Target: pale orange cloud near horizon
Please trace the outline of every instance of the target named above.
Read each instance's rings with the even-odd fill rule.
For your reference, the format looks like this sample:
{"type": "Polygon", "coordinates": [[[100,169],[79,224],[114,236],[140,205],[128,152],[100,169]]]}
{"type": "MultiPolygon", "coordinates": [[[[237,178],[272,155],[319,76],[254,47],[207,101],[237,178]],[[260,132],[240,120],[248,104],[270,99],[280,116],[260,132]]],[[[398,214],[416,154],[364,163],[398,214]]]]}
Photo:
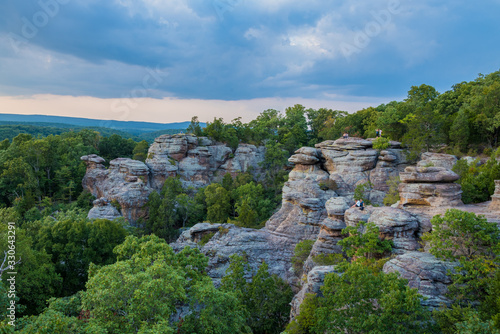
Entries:
{"type": "Polygon", "coordinates": [[[215,117],[222,117],[227,122],[237,117],[242,117],[242,121],[247,122],[255,118],[263,111],[267,109],[275,109],[284,111],[286,107],[301,104],[308,108],[326,108],[354,112],[363,108],[389,102],[390,99],[365,98],[360,101],[347,101],[321,100],[298,98],[263,98],[237,101],[165,98],[161,99],[145,98],[132,99],[116,98],[107,99],[85,96],[72,96],[48,95],[18,96],[0,96],[0,113],[32,115],[44,115],[76,117],[107,120],[130,121],[139,121],[163,123],[190,121],[192,116],[198,116],[200,121],[211,121],[215,117]]]}

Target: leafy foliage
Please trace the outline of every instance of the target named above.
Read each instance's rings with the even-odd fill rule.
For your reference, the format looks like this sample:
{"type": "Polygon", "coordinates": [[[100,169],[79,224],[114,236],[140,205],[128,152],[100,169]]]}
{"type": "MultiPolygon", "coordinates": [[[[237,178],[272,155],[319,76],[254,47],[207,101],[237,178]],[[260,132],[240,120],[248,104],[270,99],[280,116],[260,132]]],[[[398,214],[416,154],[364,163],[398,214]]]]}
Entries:
{"type": "Polygon", "coordinates": [[[244,260],[243,256],[237,255],[232,255],[230,265],[225,276],[222,280],[221,291],[235,292],[245,309],[247,316],[247,324],[255,334],[280,333],[288,321],[289,311],[289,304],[293,296],[293,292],[286,282],[275,275],[270,275],[268,271],[268,266],[264,261],[260,266],[257,272],[251,275],[251,280],[247,281],[246,276],[248,276],[248,263],[244,260]]]}
{"type": "Polygon", "coordinates": [[[304,240],[296,244],[294,251],[294,255],[291,260],[294,270],[297,276],[301,276],[303,266],[311,251],[314,244],[315,240],[304,240]]]}

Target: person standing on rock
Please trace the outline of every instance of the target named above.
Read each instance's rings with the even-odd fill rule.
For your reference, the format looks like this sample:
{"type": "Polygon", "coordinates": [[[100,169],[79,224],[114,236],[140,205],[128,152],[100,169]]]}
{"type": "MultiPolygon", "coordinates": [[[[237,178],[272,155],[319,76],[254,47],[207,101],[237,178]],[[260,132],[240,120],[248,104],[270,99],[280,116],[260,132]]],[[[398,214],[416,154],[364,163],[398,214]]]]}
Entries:
{"type": "Polygon", "coordinates": [[[343,139],[348,139],[348,135],[349,136],[347,132],[344,132],[343,135],[343,139]]]}
{"type": "Polygon", "coordinates": [[[377,129],[376,130],[376,138],[380,137],[379,136],[379,131],[381,130],[377,129]]]}

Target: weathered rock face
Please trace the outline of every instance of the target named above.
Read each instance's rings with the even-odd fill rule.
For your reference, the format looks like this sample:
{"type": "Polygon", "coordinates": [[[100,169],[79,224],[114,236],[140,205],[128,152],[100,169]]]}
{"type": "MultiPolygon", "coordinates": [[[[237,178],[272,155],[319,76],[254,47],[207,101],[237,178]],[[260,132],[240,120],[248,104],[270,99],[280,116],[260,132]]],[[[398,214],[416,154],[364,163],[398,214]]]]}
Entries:
{"type": "Polygon", "coordinates": [[[439,308],[442,302],[450,306],[450,301],[445,297],[447,287],[451,282],[447,271],[453,269],[454,265],[448,262],[438,260],[432,254],[421,252],[411,252],[400,255],[386,263],[383,268],[383,272],[387,273],[394,272],[399,272],[401,276],[409,281],[409,286],[413,288],[417,288],[420,294],[428,299],[422,301],[422,305],[434,308],[439,308]]]}
{"type": "Polygon", "coordinates": [[[300,291],[293,297],[291,304],[291,321],[300,314],[300,306],[304,300],[306,294],[311,293],[315,294],[319,297],[321,297],[322,293],[320,289],[324,284],[324,280],[326,275],[330,273],[339,273],[335,271],[335,266],[317,266],[309,272],[307,276],[307,280],[300,291]]]}
{"type": "Polygon", "coordinates": [[[345,237],[342,233],[342,231],[346,226],[344,219],[344,213],[350,206],[345,197],[332,197],[326,202],[325,206],[328,216],[320,224],[320,231],[308,257],[304,264],[303,272],[308,273],[314,267],[318,265],[315,261],[316,256],[322,254],[326,255],[333,254],[342,254],[342,247],[337,243],[345,237]]]}
{"type": "Polygon", "coordinates": [[[407,162],[406,157],[400,147],[400,143],[396,142],[391,142],[391,147],[379,153],[377,150],[372,149],[372,141],[353,137],[355,138],[339,139],[335,141],[326,141],[316,145],[321,151],[322,158],[325,160],[324,166],[330,175],[330,179],[336,183],[336,192],[341,196],[352,197],[356,186],[364,183],[371,182],[373,186],[369,193],[369,199],[372,203],[381,204],[385,195],[388,190],[387,182],[390,177],[397,176],[407,162]]]}
{"type": "MultiPolygon", "coordinates": [[[[120,158],[112,160],[108,169],[103,166],[104,159],[95,155],[89,155],[81,158],[87,165],[87,169],[86,174],[82,182],[83,187],[98,199],[103,198],[108,201],[116,200],[120,205],[123,216],[132,224],[145,215],[145,211],[143,208],[152,189],[148,186],[149,170],[147,166],[142,162],[126,158],[120,158]]],[[[97,214],[100,211],[93,211],[97,214]]]]}
{"type": "Polygon", "coordinates": [[[500,211],[500,180],[495,180],[495,191],[493,195],[492,196],[492,200],[489,206],[489,209],[495,211],[500,211]]]}
{"type": "Polygon", "coordinates": [[[459,175],[448,169],[441,167],[406,167],[404,172],[400,173],[401,182],[408,183],[448,183],[453,182],[459,179],[459,175]]]}
{"type": "Polygon", "coordinates": [[[108,199],[104,198],[98,198],[93,203],[94,207],[89,211],[88,216],[89,219],[104,219],[113,220],[123,216],[120,213],[115,207],[111,205],[108,199]]]}
{"type": "Polygon", "coordinates": [[[318,150],[311,148],[303,149],[297,151],[288,161],[296,163],[295,168],[290,172],[288,180],[283,187],[282,204],[281,209],[270,218],[266,224],[267,230],[278,235],[284,235],[296,242],[306,239],[315,239],[319,231],[319,223],[326,218],[326,213],[325,204],[328,199],[337,195],[333,190],[323,188],[319,185],[328,183],[329,177],[328,173],[322,169],[319,162],[311,164],[319,154],[318,150]]]}
{"type": "Polygon", "coordinates": [[[269,267],[269,273],[277,275],[291,284],[296,286],[296,279],[289,270],[291,266],[290,260],[293,255],[293,250],[296,243],[284,236],[280,236],[263,229],[259,230],[237,227],[231,224],[219,224],[199,223],[183,233],[176,242],[171,245],[175,251],[179,251],[187,246],[199,248],[209,259],[209,263],[207,268],[207,272],[217,286],[229,266],[229,257],[234,254],[245,255],[252,270],[256,271],[264,260],[269,267]],[[208,242],[202,247],[198,243],[202,237],[209,233],[214,234],[208,242]]]}
{"type": "Polygon", "coordinates": [[[263,168],[259,165],[265,160],[265,154],[266,150],[264,146],[255,147],[255,145],[245,144],[240,144],[234,153],[234,157],[227,160],[224,164],[220,166],[220,171],[217,176],[222,177],[225,173],[229,173],[234,176],[239,173],[244,172],[250,172],[256,176],[257,178],[264,173],[263,168]]]}
{"type": "Polygon", "coordinates": [[[146,164],[151,169],[151,186],[157,190],[161,189],[167,177],[179,175],[183,184],[187,187],[191,186],[197,188],[205,186],[222,178],[225,173],[238,174],[236,173],[250,171],[255,175],[263,173],[260,164],[264,159],[265,148],[247,144],[240,144],[235,152],[225,144],[218,144],[205,137],[199,137],[183,134],[176,135],[163,135],[155,139],[154,143],[149,148],[146,164]]]}
{"type": "Polygon", "coordinates": [[[398,189],[400,194],[400,205],[404,206],[411,205],[420,205],[436,207],[441,206],[454,206],[463,205],[461,198],[462,191],[460,185],[452,182],[458,180],[459,176],[448,168],[456,162],[456,157],[450,155],[444,154],[424,153],[422,156],[424,160],[419,161],[417,167],[406,167],[404,172],[400,173],[401,182],[398,189]]]}
{"type": "Polygon", "coordinates": [[[360,221],[375,224],[379,229],[380,237],[393,241],[393,253],[398,254],[402,254],[410,251],[414,251],[420,248],[418,235],[419,229],[419,221],[418,217],[404,210],[390,207],[380,207],[374,208],[369,206],[362,210],[358,208],[352,208],[346,211],[345,216],[345,221],[347,226],[357,226],[360,221]]]}

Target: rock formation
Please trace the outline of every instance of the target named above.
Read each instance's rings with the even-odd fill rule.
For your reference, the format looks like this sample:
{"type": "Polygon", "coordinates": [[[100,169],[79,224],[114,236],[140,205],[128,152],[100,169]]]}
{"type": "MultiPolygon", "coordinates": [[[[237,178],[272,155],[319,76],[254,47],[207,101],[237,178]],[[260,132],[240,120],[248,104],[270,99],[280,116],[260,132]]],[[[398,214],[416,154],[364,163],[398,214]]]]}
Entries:
{"type": "Polygon", "coordinates": [[[357,208],[352,208],[346,211],[345,216],[345,221],[347,226],[357,226],[360,221],[374,224],[379,228],[380,238],[387,239],[393,241],[393,253],[398,254],[402,254],[410,251],[414,251],[420,248],[418,235],[419,225],[418,217],[404,210],[390,207],[375,207],[368,206],[362,211],[357,208]]]}
{"type": "Polygon", "coordinates": [[[118,210],[110,203],[108,199],[102,197],[93,201],[93,208],[89,211],[88,216],[89,219],[104,219],[113,220],[118,218],[122,216],[118,210]]]}
{"type": "Polygon", "coordinates": [[[329,178],[329,174],[321,168],[319,160],[319,150],[309,147],[303,147],[295,152],[296,154],[289,158],[289,161],[295,165],[289,176],[288,180],[283,187],[282,200],[282,205],[279,211],[272,216],[266,223],[265,229],[277,235],[286,236],[295,242],[307,239],[315,239],[319,231],[319,223],[326,218],[326,214],[325,203],[329,198],[337,196],[335,192],[327,187],[329,178]]]}
{"type": "Polygon", "coordinates": [[[155,139],[154,143],[149,147],[146,163],[151,172],[151,187],[157,190],[161,189],[167,177],[179,175],[184,186],[199,188],[221,179],[225,173],[238,174],[236,173],[250,171],[257,177],[264,172],[259,164],[264,160],[265,148],[247,144],[240,144],[234,152],[227,144],[216,143],[205,137],[198,137],[188,134],[179,134],[175,135],[163,135],[155,139]]]}
{"type": "Polygon", "coordinates": [[[386,263],[383,268],[383,272],[387,273],[392,272],[399,272],[402,278],[407,278],[410,288],[417,288],[420,294],[427,298],[422,304],[431,308],[439,308],[443,302],[449,305],[450,301],[445,296],[448,290],[447,286],[452,283],[447,271],[453,269],[454,265],[452,263],[439,260],[429,253],[419,252],[409,252],[405,254],[400,255],[386,263]]]}
{"type": "Polygon", "coordinates": [[[300,314],[300,306],[304,300],[307,294],[311,293],[321,297],[322,293],[320,289],[324,283],[325,276],[330,273],[335,273],[339,274],[335,271],[335,266],[317,266],[308,273],[306,282],[303,285],[301,289],[293,298],[291,304],[291,321],[300,314]]]}
{"type": "MultiPolygon", "coordinates": [[[[80,157],[87,165],[87,170],[82,182],[83,187],[99,200],[103,197],[103,201],[95,203],[98,206],[106,202],[117,201],[121,208],[123,216],[132,224],[145,215],[145,211],[143,208],[152,189],[148,186],[149,174],[149,170],[145,164],[139,161],[126,158],[118,158],[111,161],[108,170],[104,166],[104,159],[94,154],[80,157]]],[[[94,208],[92,214],[94,218],[104,218],[110,211],[94,208]],[[99,216],[100,213],[106,214],[103,216],[99,216]]]]}
{"type": "Polygon", "coordinates": [[[489,206],[489,209],[493,211],[500,211],[500,180],[495,180],[495,191],[493,195],[492,196],[492,200],[489,206]]]}
{"type": "Polygon", "coordinates": [[[456,157],[444,154],[424,154],[423,158],[429,160],[421,160],[416,167],[406,167],[404,172],[400,173],[401,182],[399,186],[400,200],[400,205],[404,206],[409,205],[419,205],[436,207],[445,206],[454,206],[463,205],[461,198],[462,191],[460,185],[453,182],[459,179],[459,176],[447,167],[452,166],[452,162],[456,161],[456,157]],[[441,163],[439,160],[436,156],[443,159],[441,163]],[[435,164],[442,165],[436,167],[435,164]]]}
{"type": "Polygon", "coordinates": [[[370,182],[372,186],[367,198],[373,203],[378,204],[382,204],[383,199],[388,189],[387,182],[390,177],[396,177],[399,173],[407,164],[406,156],[400,147],[400,143],[391,141],[388,149],[379,151],[372,149],[372,141],[354,137],[346,139],[340,139],[333,141],[327,141],[317,144],[316,147],[320,149],[324,161],[324,166],[330,175],[330,180],[336,184],[336,191],[339,196],[352,197],[355,189],[358,185],[370,182]]]}
{"type": "Polygon", "coordinates": [[[208,275],[212,278],[217,287],[220,283],[220,279],[224,276],[226,271],[229,266],[229,257],[234,254],[244,255],[248,262],[252,270],[256,271],[264,260],[269,267],[269,273],[275,274],[289,282],[292,286],[296,286],[296,278],[290,270],[291,264],[290,260],[293,255],[295,244],[293,240],[289,240],[286,236],[281,236],[270,232],[264,229],[258,230],[247,228],[238,227],[232,224],[219,224],[199,223],[182,233],[182,234],[175,243],[171,244],[174,250],[179,251],[187,246],[199,248],[209,259],[207,270],[208,275]],[[203,236],[209,234],[214,234],[205,245],[200,245],[199,243],[203,236]]]}

